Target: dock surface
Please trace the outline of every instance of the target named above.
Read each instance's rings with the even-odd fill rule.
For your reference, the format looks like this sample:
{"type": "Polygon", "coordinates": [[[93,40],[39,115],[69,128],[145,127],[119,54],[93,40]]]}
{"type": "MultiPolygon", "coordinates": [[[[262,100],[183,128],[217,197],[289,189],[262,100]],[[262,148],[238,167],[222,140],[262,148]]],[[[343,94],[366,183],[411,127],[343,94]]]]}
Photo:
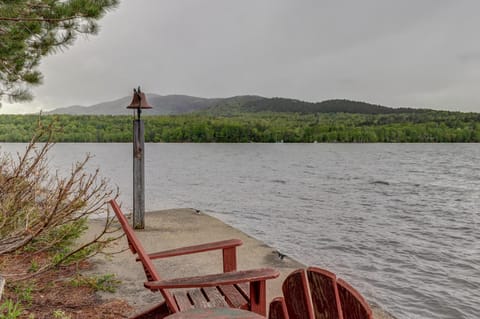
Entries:
{"type": "MultiPolygon", "coordinates": [[[[275,297],[281,295],[281,285],[285,277],[294,270],[306,266],[288,256],[279,256],[277,250],[213,217],[193,209],[171,209],[159,211],[150,212],[145,215],[145,230],[136,230],[137,236],[148,253],[214,241],[236,238],[243,240],[243,245],[238,248],[237,264],[239,270],[270,267],[278,269],[281,274],[279,278],[267,281],[267,300],[271,301],[275,297]]],[[[109,299],[116,298],[126,300],[138,312],[160,301],[162,297],[159,293],[153,293],[143,287],[145,276],[140,263],[135,262],[135,258],[128,248],[126,238],[121,238],[111,250],[126,250],[109,258],[100,255],[93,258],[94,268],[90,271],[96,275],[113,274],[122,282],[115,293],[99,293],[101,298],[109,299]]],[[[168,258],[154,261],[160,275],[164,279],[192,276],[222,272],[222,258],[221,251],[213,251],[198,254],[168,258]]],[[[86,237],[99,232],[103,224],[97,220],[92,220],[86,237]]],[[[380,309],[373,307],[374,317],[379,319],[391,318],[380,309]]]]}

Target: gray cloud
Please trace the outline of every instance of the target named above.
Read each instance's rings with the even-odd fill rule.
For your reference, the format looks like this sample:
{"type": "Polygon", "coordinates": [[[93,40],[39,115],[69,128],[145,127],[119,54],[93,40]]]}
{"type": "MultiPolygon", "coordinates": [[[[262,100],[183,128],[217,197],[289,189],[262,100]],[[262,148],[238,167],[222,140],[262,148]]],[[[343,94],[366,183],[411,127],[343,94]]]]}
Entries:
{"type": "MultiPolygon", "coordinates": [[[[332,0],[249,0],[237,1],[211,0],[196,1],[138,0],[124,0],[119,8],[104,18],[99,36],[81,40],[66,52],[46,58],[41,67],[45,77],[45,84],[35,89],[36,100],[28,105],[15,105],[14,109],[20,111],[79,104],[84,105],[128,95],[132,88],[140,84],[147,91],[162,94],[187,94],[205,97],[222,97],[243,94],[292,97],[312,101],[318,101],[329,98],[347,98],[394,106],[426,107],[472,111],[480,111],[480,95],[476,94],[480,76],[480,43],[475,37],[480,25],[477,15],[480,7],[479,1],[393,0],[336,1],[332,0]]],[[[3,111],[13,109],[7,105],[3,111]]]]}

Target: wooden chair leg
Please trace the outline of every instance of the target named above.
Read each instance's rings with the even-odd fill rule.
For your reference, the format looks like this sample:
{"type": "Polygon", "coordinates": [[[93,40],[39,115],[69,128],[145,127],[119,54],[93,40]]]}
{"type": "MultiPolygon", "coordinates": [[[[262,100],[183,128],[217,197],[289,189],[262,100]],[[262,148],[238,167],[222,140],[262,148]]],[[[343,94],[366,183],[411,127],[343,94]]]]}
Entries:
{"type": "Polygon", "coordinates": [[[250,283],[250,310],[263,316],[266,316],[266,281],[256,281],[250,283]]]}

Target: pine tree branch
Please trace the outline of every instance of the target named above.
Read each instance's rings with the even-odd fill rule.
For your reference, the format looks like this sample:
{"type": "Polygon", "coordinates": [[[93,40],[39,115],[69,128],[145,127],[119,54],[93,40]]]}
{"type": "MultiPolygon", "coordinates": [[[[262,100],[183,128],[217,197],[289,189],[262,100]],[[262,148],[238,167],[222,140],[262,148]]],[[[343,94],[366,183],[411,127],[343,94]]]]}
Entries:
{"type": "Polygon", "coordinates": [[[0,21],[15,22],[45,22],[52,23],[68,21],[80,18],[89,18],[83,15],[77,15],[75,16],[60,18],[54,19],[56,18],[22,18],[18,17],[14,18],[6,17],[0,17],[0,21]]]}
{"type": "Polygon", "coordinates": [[[118,5],[120,0],[17,0],[15,1],[0,1],[0,103],[3,97],[13,101],[31,100],[30,87],[40,84],[42,77],[40,72],[36,70],[43,57],[72,45],[79,34],[95,35],[98,30],[97,21],[118,5]]]}

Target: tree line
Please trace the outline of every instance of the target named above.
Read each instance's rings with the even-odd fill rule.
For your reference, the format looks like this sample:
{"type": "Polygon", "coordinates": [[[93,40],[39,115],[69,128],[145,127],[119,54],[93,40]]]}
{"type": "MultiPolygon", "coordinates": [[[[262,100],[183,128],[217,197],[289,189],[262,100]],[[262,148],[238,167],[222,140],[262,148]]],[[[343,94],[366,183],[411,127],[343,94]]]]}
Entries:
{"type": "MultiPolygon", "coordinates": [[[[321,113],[313,114],[285,113],[247,113],[229,116],[215,116],[203,114],[193,114],[169,116],[145,116],[145,142],[220,142],[236,143],[257,142],[284,142],[288,143],[303,142],[307,143],[318,142],[368,143],[375,142],[480,142],[480,114],[439,111],[428,111],[423,113],[377,114],[321,113]]],[[[58,115],[42,115],[41,119],[44,124],[55,120],[60,128],[54,135],[54,142],[132,142],[132,116],[58,115]]],[[[0,120],[0,142],[28,142],[37,126],[39,115],[1,115],[0,120]]]]}

